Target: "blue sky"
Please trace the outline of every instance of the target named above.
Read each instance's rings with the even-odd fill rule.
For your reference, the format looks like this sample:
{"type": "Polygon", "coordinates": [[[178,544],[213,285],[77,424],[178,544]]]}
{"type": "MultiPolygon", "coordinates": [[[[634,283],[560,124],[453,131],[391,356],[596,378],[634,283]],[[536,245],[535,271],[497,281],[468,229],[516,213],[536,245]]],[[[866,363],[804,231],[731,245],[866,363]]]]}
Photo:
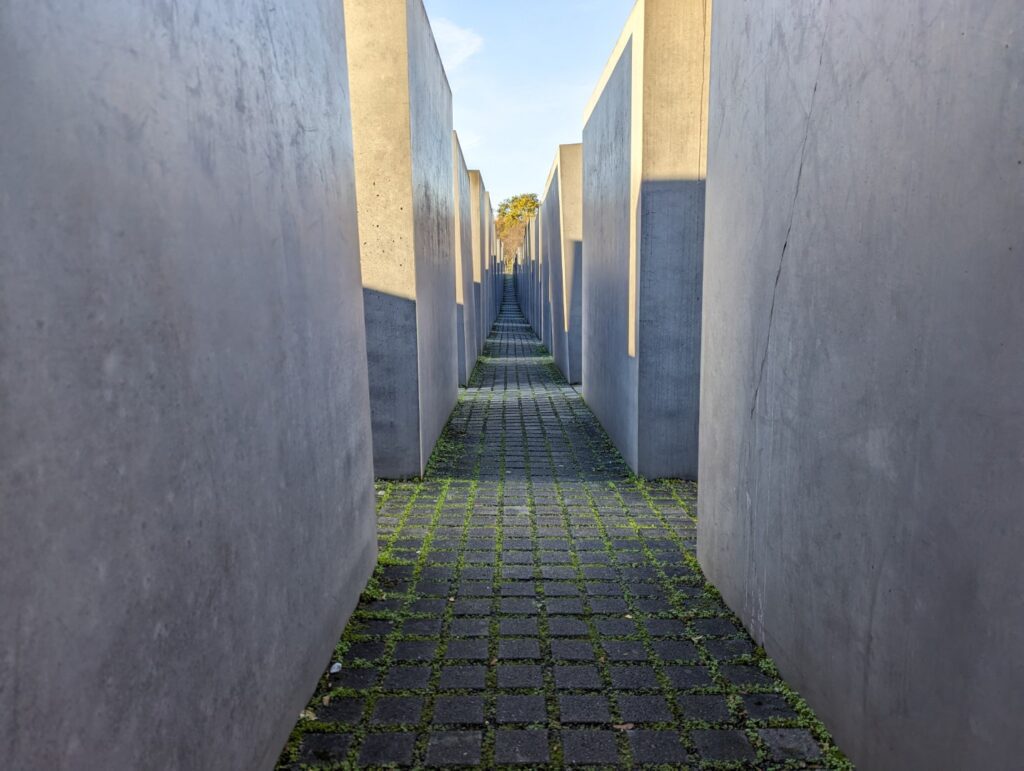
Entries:
{"type": "Polygon", "coordinates": [[[453,92],[454,125],[459,135],[468,167],[480,169],[495,209],[501,200],[515,193],[534,192],[540,196],[558,144],[581,141],[583,111],[633,5],[633,0],[424,0],[453,92]]]}

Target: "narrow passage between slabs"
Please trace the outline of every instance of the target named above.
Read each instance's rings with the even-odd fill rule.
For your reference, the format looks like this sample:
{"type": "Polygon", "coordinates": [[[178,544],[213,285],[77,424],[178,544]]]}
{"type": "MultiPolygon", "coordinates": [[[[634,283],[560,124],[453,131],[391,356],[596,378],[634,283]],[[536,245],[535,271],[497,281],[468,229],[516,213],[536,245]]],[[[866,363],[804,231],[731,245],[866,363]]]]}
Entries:
{"type": "Polygon", "coordinates": [[[510,279],[506,279],[502,308],[468,388],[463,393],[422,481],[378,483],[380,563],[309,705],[280,758],[280,768],[404,765],[556,768],[566,764],[614,765],[734,763],[730,767],[806,761],[823,768],[841,762],[825,730],[784,682],[702,576],[694,558],[696,485],[677,481],[647,481],[634,478],[575,389],[567,385],[519,310],[510,279]]]}

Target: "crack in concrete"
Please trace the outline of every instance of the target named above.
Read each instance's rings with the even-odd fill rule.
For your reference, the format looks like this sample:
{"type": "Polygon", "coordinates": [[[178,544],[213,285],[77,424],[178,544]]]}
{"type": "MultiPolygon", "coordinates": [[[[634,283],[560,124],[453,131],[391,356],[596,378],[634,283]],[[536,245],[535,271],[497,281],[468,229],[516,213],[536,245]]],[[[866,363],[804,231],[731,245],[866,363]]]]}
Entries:
{"type": "Polygon", "coordinates": [[[756,410],[759,391],[763,381],[773,324],[777,293],[795,215],[795,209],[800,190],[807,143],[813,114],[816,94],[818,88],[831,18],[832,4],[830,3],[824,31],[814,84],[805,123],[805,131],[802,141],[797,176],[786,233],[780,256],[774,283],[767,328],[766,338],[762,354],[757,381],[755,385],[750,411],[751,420],[756,410]]]}

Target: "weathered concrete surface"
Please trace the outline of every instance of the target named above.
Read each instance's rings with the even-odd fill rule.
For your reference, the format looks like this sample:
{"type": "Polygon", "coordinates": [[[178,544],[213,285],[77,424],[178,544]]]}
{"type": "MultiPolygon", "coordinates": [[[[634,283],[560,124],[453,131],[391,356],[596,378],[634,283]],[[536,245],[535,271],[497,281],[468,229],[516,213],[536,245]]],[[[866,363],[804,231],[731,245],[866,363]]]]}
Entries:
{"type": "Polygon", "coordinates": [[[1020,726],[1024,708],[1024,518],[1024,439],[1022,331],[1024,327],[1024,102],[1021,97],[1024,50],[1019,2],[1007,0],[965,4],[902,2],[818,3],[807,0],[783,10],[755,4],[716,3],[708,188],[698,554],[706,572],[860,768],[1019,768],[1024,747],[1020,726]]]}
{"type": "Polygon", "coordinates": [[[487,302],[485,266],[486,236],[484,229],[485,216],[484,211],[486,190],[479,170],[469,170],[472,231],[474,294],[478,318],[478,353],[482,352],[486,341],[488,328],[487,319],[487,302]]]}
{"type": "Polygon", "coordinates": [[[126,0],[58,6],[18,0],[0,8],[0,502],[0,741],[4,767],[13,769],[270,768],[327,660],[376,558],[368,396],[342,9],[338,2],[185,4],[161,11],[126,0]]]}
{"type": "Polygon", "coordinates": [[[451,93],[421,0],[381,3],[376,0],[346,0],[346,20],[366,324],[375,474],[382,478],[402,478],[420,475],[457,398],[458,354],[456,333],[454,200],[451,145],[452,117],[451,93]]]}
{"type": "Polygon", "coordinates": [[[552,353],[555,363],[569,383],[579,383],[581,379],[582,358],[581,343],[582,281],[582,144],[560,145],[546,184],[541,206],[541,215],[544,221],[544,249],[550,260],[550,293],[552,353]]]}
{"type": "Polygon", "coordinates": [[[485,315],[485,334],[489,334],[496,315],[495,300],[493,291],[494,273],[492,245],[492,235],[490,226],[491,218],[490,194],[484,189],[483,204],[481,211],[481,231],[483,238],[483,248],[482,255],[484,267],[485,303],[486,310],[485,315]]]}
{"type": "Polygon", "coordinates": [[[710,20],[703,0],[642,0],[635,5],[586,113],[583,135],[583,224],[584,240],[582,380],[584,396],[631,467],[642,476],[695,478],[697,470],[704,191],[710,20]]]}
{"type": "Polygon", "coordinates": [[[477,358],[477,332],[476,305],[473,300],[472,231],[469,176],[462,150],[456,132],[452,133],[453,154],[454,228],[454,252],[456,283],[457,333],[459,385],[467,386],[477,358]]]}

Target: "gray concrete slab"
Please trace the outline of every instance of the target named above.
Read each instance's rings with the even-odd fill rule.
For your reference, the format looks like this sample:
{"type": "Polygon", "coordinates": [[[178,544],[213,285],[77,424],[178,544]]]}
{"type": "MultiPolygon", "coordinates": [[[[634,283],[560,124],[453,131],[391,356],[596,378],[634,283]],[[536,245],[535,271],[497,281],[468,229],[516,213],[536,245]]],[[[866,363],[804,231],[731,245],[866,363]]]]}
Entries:
{"type": "Polygon", "coordinates": [[[347,0],[346,15],[362,269],[365,303],[375,472],[378,477],[403,478],[421,474],[457,398],[458,372],[455,284],[455,226],[451,136],[452,128],[451,93],[421,0],[382,4],[374,0],[347,0]]]}
{"type": "Polygon", "coordinates": [[[467,385],[477,358],[477,332],[476,305],[473,300],[472,231],[469,176],[462,150],[456,132],[453,132],[454,226],[455,237],[454,245],[459,383],[462,387],[467,385]]]}
{"type": "Polygon", "coordinates": [[[478,317],[478,337],[477,342],[478,350],[482,353],[486,341],[488,328],[487,319],[487,300],[485,262],[486,247],[485,220],[485,197],[486,189],[479,170],[469,170],[472,230],[474,294],[478,317]]]}
{"type": "Polygon", "coordinates": [[[968,4],[866,1],[858,3],[793,2],[785,12],[758,4],[716,3],[707,203],[698,557],[708,575],[860,768],[1018,768],[1024,748],[1020,726],[1024,708],[1024,518],[1024,417],[1020,396],[1024,389],[1024,269],[1024,103],[1019,96],[1024,63],[1020,3],[1009,0],[968,4]]]}
{"type": "Polygon", "coordinates": [[[697,467],[700,371],[700,334],[703,248],[704,179],[706,174],[707,100],[710,30],[705,3],[695,0],[649,0],[635,5],[586,111],[583,135],[583,228],[584,238],[582,378],[584,396],[633,470],[642,476],[696,478],[697,467]]]}
{"type": "Polygon", "coordinates": [[[368,395],[342,5],[336,2],[216,4],[184,8],[111,0],[101,4],[7,3],[0,12],[0,592],[0,765],[11,769],[270,768],[325,665],[376,559],[368,395]]]}
{"type": "Polygon", "coordinates": [[[560,145],[547,182],[541,206],[541,215],[545,222],[544,235],[544,248],[550,258],[551,274],[550,292],[552,353],[555,363],[569,383],[579,383],[581,379],[582,360],[581,339],[582,290],[582,144],[560,145]]]}

